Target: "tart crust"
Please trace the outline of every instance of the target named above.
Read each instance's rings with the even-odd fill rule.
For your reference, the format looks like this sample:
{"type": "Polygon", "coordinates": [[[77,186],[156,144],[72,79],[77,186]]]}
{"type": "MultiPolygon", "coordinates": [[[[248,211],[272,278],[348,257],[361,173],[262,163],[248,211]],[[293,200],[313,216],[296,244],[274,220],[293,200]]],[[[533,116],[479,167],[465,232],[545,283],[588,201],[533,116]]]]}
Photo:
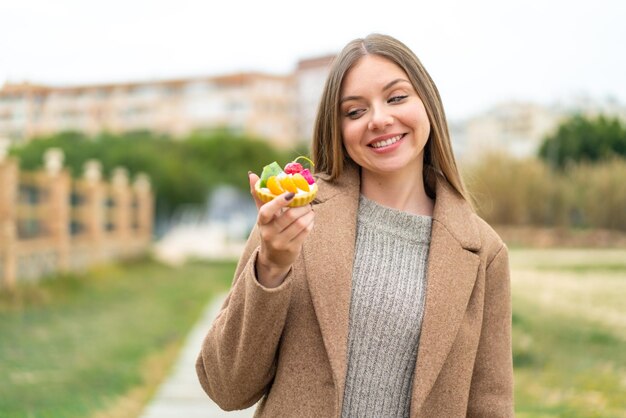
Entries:
{"type": "MultiPolygon", "coordinates": [[[[303,206],[310,203],[315,197],[319,188],[315,182],[314,184],[310,185],[310,191],[305,194],[301,194],[301,192],[293,198],[291,202],[287,205],[290,207],[296,207],[303,206]]],[[[255,191],[260,200],[266,203],[274,199],[277,196],[269,192],[263,191],[260,187],[260,178],[255,185],[255,191]]]]}

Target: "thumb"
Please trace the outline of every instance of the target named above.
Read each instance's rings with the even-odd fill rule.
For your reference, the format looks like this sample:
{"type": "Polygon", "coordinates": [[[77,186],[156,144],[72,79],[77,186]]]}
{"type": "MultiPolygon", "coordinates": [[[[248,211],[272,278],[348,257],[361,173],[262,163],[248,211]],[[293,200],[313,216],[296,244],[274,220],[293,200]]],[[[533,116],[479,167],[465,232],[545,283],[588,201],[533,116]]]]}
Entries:
{"type": "Polygon", "coordinates": [[[255,191],[255,185],[258,180],[259,180],[259,176],[254,173],[250,171],[249,170],[248,175],[250,187],[250,192],[255,202],[257,209],[259,209],[263,204],[263,203],[258,197],[255,191]]]}

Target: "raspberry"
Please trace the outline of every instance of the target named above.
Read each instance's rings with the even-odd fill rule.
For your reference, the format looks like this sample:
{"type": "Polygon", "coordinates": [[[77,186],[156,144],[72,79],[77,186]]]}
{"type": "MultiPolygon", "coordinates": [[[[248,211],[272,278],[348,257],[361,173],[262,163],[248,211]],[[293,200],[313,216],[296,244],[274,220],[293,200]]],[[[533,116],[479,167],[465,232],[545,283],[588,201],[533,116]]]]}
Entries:
{"type": "Polygon", "coordinates": [[[284,171],[287,174],[292,174],[299,173],[303,170],[303,166],[299,163],[295,162],[290,162],[285,166],[284,171]]]}
{"type": "Polygon", "coordinates": [[[309,185],[311,185],[315,183],[315,181],[312,175],[308,169],[303,169],[300,173],[306,180],[307,181],[309,185]]]}

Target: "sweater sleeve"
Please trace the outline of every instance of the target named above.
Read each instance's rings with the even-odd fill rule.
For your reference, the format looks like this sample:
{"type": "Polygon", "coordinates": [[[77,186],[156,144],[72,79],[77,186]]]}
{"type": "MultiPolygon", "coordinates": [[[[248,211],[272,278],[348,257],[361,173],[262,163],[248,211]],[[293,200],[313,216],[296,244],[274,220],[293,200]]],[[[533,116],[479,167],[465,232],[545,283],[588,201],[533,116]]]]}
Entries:
{"type": "Polygon", "coordinates": [[[226,300],[203,342],[196,364],[196,369],[200,383],[209,397],[225,410],[244,409],[254,404],[263,396],[274,376],[277,349],[285,322],[291,296],[291,280],[293,274],[291,270],[283,283],[278,288],[268,289],[258,283],[255,272],[255,262],[258,255],[260,239],[256,226],[250,236],[236,270],[232,287],[226,300]]]}
{"type": "Polygon", "coordinates": [[[514,417],[512,348],[511,339],[511,322],[512,318],[508,251],[504,243],[486,269],[484,310],[482,326],[477,355],[472,377],[467,417],[514,417]]]}

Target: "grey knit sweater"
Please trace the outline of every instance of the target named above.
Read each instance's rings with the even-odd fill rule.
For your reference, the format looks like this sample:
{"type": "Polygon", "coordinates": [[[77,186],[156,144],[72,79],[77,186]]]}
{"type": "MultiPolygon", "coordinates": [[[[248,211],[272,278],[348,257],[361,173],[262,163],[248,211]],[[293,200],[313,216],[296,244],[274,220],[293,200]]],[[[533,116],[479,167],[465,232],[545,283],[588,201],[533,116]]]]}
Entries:
{"type": "Polygon", "coordinates": [[[380,205],[361,195],[359,206],[351,298],[348,345],[348,366],[342,413],[342,417],[408,417],[413,376],[424,308],[426,284],[426,272],[432,222],[432,217],[414,215],[380,205]]]}

